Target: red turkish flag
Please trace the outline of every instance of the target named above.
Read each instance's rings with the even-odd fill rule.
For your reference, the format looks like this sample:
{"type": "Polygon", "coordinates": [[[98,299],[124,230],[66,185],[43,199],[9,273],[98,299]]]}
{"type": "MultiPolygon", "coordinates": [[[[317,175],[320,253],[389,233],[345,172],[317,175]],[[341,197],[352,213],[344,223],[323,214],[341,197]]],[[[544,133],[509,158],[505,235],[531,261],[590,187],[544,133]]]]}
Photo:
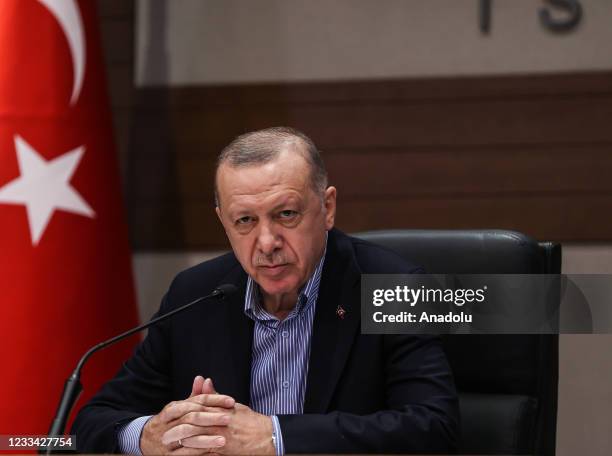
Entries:
{"type": "MultiPolygon", "coordinates": [[[[0,434],[46,434],[53,418],[64,383],[87,348],[138,323],[127,234],[120,191],[120,182],[110,120],[95,7],[91,0],[0,0],[0,321],[2,373],[1,377],[0,434]]],[[[81,404],[114,374],[135,344],[135,339],[94,355],[83,374],[84,393],[81,404]]]]}

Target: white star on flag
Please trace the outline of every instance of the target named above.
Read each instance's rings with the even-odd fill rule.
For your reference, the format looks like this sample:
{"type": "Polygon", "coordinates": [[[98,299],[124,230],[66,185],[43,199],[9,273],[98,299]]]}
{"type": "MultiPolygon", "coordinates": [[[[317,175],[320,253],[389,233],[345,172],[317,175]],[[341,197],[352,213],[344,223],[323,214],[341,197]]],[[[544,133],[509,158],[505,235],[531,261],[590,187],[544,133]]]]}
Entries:
{"type": "Polygon", "coordinates": [[[15,135],[14,139],[18,162],[21,175],[17,178],[0,188],[0,203],[25,205],[27,213],[32,243],[35,247],[40,240],[54,212],[60,210],[92,218],[95,217],[95,212],[74,188],[69,183],[80,161],[85,150],[82,145],[51,160],[47,161],[30,145],[20,135],[15,135]]]}

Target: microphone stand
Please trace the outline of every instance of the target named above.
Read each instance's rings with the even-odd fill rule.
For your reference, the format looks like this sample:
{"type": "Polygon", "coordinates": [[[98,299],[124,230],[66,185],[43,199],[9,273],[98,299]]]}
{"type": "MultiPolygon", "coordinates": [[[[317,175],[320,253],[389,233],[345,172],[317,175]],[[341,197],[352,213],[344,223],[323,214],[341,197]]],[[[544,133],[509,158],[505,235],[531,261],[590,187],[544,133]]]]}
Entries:
{"type": "MultiPolygon", "coordinates": [[[[218,287],[210,294],[196,299],[176,309],[136,327],[98,344],[91,348],[82,356],[70,377],[66,380],[61,398],[55,416],[48,433],[49,437],[56,437],[63,436],[68,418],[83,388],[80,379],[81,371],[84,365],[92,354],[133,334],[149,327],[186,310],[199,302],[212,298],[222,298],[238,290],[233,284],[223,284],[218,287]]],[[[52,454],[52,448],[49,446],[40,450],[40,454],[52,454]]]]}

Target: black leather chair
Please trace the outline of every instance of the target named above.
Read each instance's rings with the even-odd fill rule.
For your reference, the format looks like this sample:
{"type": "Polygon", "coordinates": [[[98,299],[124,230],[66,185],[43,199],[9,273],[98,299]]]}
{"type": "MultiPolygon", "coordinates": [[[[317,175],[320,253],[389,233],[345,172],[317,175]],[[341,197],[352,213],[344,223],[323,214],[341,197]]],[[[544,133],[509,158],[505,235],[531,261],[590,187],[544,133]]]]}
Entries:
{"type": "MultiPolygon", "coordinates": [[[[558,335],[443,335],[444,347],[454,374],[460,400],[462,431],[459,454],[526,454],[555,455],[558,371],[558,335]]],[[[520,233],[500,230],[388,230],[359,233],[356,236],[384,246],[426,269],[427,273],[488,274],[561,273],[561,245],[549,242],[537,242],[520,233]]]]}

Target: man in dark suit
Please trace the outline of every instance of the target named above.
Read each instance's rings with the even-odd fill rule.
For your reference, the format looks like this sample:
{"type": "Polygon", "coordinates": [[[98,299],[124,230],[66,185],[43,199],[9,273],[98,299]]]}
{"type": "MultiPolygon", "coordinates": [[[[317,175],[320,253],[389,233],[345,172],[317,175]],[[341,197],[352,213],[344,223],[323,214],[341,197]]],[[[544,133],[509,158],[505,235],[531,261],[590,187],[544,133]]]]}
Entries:
{"type": "Polygon", "coordinates": [[[239,291],[224,301],[209,301],[150,329],[147,337],[117,375],[80,411],[73,428],[80,451],[191,455],[211,452],[231,454],[435,452],[451,452],[456,444],[458,428],[458,405],[451,374],[438,338],[428,336],[360,335],[360,275],[364,273],[412,273],[421,271],[387,250],[345,235],[333,228],[336,210],[336,188],[327,186],[327,175],[317,149],[309,138],[296,130],[280,127],[244,134],[226,147],[219,157],[215,185],[218,216],[228,236],[233,252],[182,272],[173,281],[158,311],[161,315],[226,283],[237,285],[239,291]]]}

